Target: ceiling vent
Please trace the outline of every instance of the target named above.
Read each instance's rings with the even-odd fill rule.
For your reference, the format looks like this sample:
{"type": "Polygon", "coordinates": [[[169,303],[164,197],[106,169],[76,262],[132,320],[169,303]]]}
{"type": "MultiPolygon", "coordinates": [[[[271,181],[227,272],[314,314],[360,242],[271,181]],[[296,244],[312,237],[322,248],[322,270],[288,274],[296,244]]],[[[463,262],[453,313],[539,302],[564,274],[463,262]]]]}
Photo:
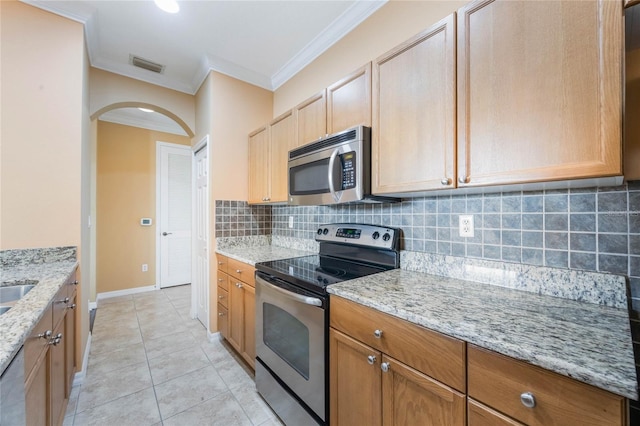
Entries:
{"type": "Polygon", "coordinates": [[[130,59],[129,63],[137,67],[160,74],[164,73],[165,65],[159,64],[149,60],[130,54],[130,59]]]}

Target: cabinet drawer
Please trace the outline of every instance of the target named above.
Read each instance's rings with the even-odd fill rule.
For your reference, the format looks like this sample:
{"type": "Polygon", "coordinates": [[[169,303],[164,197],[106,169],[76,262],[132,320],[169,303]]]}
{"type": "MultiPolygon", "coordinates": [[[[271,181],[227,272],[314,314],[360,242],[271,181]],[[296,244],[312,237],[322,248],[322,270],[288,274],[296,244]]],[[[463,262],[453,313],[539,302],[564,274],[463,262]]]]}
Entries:
{"type": "Polygon", "coordinates": [[[217,304],[218,311],[218,319],[217,323],[219,332],[223,337],[228,338],[229,330],[229,324],[228,309],[219,303],[217,304]]]}
{"type": "Polygon", "coordinates": [[[48,332],[53,333],[53,318],[51,305],[46,310],[43,316],[26,339],[24,343],[24,355],[25,379],[27,379],[31,371],[35,365],[41,353],[47,348],[50,337],[39,337],[44,335],[48,332]]]}
{"type": "Polygon", "coordinates": [[[221,271],[226,273],[228,270],[228,258],[225,256],[220,254],[216,254],[217,265],[217,269],[221,271]]]}
{"type": "Polygon", "coordinates": [[[331,326],[393,357],[421,372],[460,391],[465,391],[465,342],[438,333],[401,319],[396,318],[364,306],[335,296],[331,296],[330,320],[331,326]],[[382,331],[379,338],[373,333],[377,330],[382,331]]]}
{"type": "Polygon", "coordinates": [[[255,287],[255,268],[248,264],[229,258],[228,261],[228,272],[230,276],[245,283],[251,285],[249,286],[255,287]]]}
{"type": "Polygon", "coordinates": [[[622,425],[625,419],[626,405],[624,398],[538,367],[468,344],[468,392],[469,396],[521,422],[531,425],[581,425],[622,425]],[[521,401],[521,394],[530,393],[535,400],[535,407],[527,408],[521,401]]]}
{"type": "Polygon", "coordinates": [[[229,281],[229,277],[226,273],[219,271],[218,270],[217,277],[217,283],[218,287],[228,291],[229,281]]]}
{"type": "Polygon", "coordinates": [[[53,314],[53,327],[57,327],[59,322],[63,319],[66,312],[67,306],[71,303],[68,294],[67,286],[63,285],[58,291],[54,297],[51,302],[53,314]]]}
{"type": "Polygon", "coordinates": [[[468,402],[468,419],[467,426],[526,426],[521,423],[514,420],[473,400],[469,399],[468,402]]]}
{"type": "Polygon", "coordinates": [[[228,291],[225,289],[219,286],[218,289],[218,303],[226,308],[228,308],[228,302],[229,298],[228,291]]]}

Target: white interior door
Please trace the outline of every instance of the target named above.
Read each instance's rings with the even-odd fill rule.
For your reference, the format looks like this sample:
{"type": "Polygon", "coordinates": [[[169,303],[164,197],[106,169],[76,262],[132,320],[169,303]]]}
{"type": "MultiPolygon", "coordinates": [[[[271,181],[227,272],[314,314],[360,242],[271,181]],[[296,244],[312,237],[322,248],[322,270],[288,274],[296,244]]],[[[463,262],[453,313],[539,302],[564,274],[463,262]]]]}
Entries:
{"type": "Polygon", "coordinates": [[[208,181],[209,177],[208,142],[194,154],[194,182],[193,243],[193,267],[192,300],[196,310],[195,315],[208,330],[209,316],[209,260],[208,256],[209,248],[209,194],[208,181]]]}
{"type": "Polygon", "coordinates": [[[159,256],[158,265],[159,287],[163,288],[178,285],[191,283],[191,186],[192,182],[191,169],[191,148],[186,146],[157,142],[157,149],[158,165],[157,169],[158,193],[158,227],[159,256]]]}

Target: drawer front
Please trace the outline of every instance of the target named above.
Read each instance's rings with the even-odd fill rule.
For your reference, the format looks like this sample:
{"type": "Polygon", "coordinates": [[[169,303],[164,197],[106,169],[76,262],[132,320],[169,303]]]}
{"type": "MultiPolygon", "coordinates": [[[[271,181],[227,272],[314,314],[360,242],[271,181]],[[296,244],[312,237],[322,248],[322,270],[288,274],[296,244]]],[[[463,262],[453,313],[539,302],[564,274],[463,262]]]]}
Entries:
{"type": "Polygon", "coordinates": [[[218,270],[217,277],[217,283],[218,287],[228,291],[229,281],[229,277],[226,273],[219,271],[218,270]]]}
{"type": "Polygon", "coordinates": [[[623,425],[625,420],[626,403],[624,398],[535,366],[468,344],[468,393],[470,397],[519,421],[529,425],[581,425],[623,425]],[[521,400],[521,395],[531,393],[536,405],[529,409],[521,400]]]}
{"type": "Polygon", "coordinates": [[[437,380],[448,385],[457,390],[464,392],[466,387],[465,382],[465,342],[441,334],[401,319],[396,318],[356,303],[332,295],[330,302],[330,320],[331,326],[360,341],[379,350],[437,380]],[[375,335],[375,330],[382,331],[380,338],[375,335]]]}
{"type": "Polygon", "coordinates": [[[469,398],[468,403],[468,419],[467,426],[526,426],[521,423],[483,405],[469,398]]]}
{"type": "Polygon", "coordinates": [[[229,275],[236,279],[248,284],[253,287],[255,287],[255,268],[248,264],[229,258],[228,261],[228,271],[229,275]]]}
{"type": "Polygon", "coordinates": [[[26,339],[24,343],[24,354],[25,380],[37,362],[39,355],[48,347],[49,338],[39,337],[39,335],[44,336],[47,331],[53,333],[53,318],[51,305],[46,310],[43,316],[26,339]]]}
{"type": "Polygon", "coordinates": [[[54,297],[51,302],[52,306],[53,314],[53,326],[57,327],[60,321],[64,318],[67,308],[71,303],[70,298],[68,294],[68,286],[64,285],[58,291],[54,297]]]}
{"type": "Polygon", "coordinates": [[[217,265],[217,269],[221,271],[226,273],[228,270],[228,258],[225,256],[220,254],[216,254],[217,265]]]}
{"type": "Polygon", "coordinates": [[[226,308],[228,308],[228,302],[229,298],[228,291],[223,288],[219,286],[218,289],[218,303],[226,308]]]}

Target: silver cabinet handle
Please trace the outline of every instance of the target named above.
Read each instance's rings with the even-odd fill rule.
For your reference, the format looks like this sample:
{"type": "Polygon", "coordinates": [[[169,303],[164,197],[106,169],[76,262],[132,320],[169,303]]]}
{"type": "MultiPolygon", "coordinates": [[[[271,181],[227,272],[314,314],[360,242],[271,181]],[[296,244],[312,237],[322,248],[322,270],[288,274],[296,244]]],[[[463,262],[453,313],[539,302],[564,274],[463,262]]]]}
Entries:
{"type": "Polygon", "coordinates": [[[390,368],[390,363],[386,362],[383,362],[381,365],[381,370],[384,372],[388,372],[390,368]]]}
{"type": "Polygon", "coordinates": [[[163,232],[162,235],[163,236],[171,235],[173,233],[169,232],[163,232]]]}
{"type": "Polygon", "coordinates": [[[218,313],[218,316],[222,317],[222,316],[226,315],[225,314],[221,312],[222,313],[218,313]]]}
{"type": "Polygon", "coordinates": [[[225,296],[221,295],[217,297],[220,299],[223,299],[224,297],[225,296]]]}
{"type": "Polygon", "coordinates": [[[241,272],[242,274],[242,270],[238,269],[237,268],[236,273],[240,274],[241,272]]]}
{"type": "Polygon", "coordinates": [[[222,261],[218,261],[218,265],[222,265],[226,263],[222,261]]]}
{"type": "Polygon", "coordinates": [[[74,285],[78,285],[80,283],[78,282],[80,281],[76,280],[70,283],[70,284],[74,285]]]}
{"type": "Polygon", "coordinates": [[[63,303],[68,304],[68,303],[70,299],[67,296],[65,299],[56,301],[55,303],[63,303]]]}
{"type": "Polygon", "coordinates": [[[444,186],[452,184],[451,183],[451,179],[446,177],[441,180],[441,184],[444,186]]]}
{"type": "Polygon", "coordinates": [[[44,332],[37,335],[38,338],[48,338],[52,335],[52,331],[50,330],[48,330],[44,332]]]}
{"type": "Polygon", "coordinates": [[[369,355],[367,358],[367,362],[371,365],[373,365],[374,364],[376,360],[376,356],[372,355],[369,355]]]}
{"type": "Polygon", "coordinates": [[[535,398],[533,394],[529,392],[525,392],[520,395],[520,399],[523,405],[528,408],[534,408],[536,404],[535,398]]]}
{"type": "Polygon", "coordinates": [[[460,176],[458,179],[458,182],[462,184],[467,183],[469,182],[469,178],[464,176],[460,176]]]}
{"type": "Polygon", "coordinates": [[[375,338],[379,338],[378,339],[382,337],[383,331],[379,329],[376,329],[373,333],[375,338]]]}
{"type": "Polygon", "coordinates": [[[70,305],[66,308],[69,309],[75,309],[76,305],[75,303],[70,305]]]}
{"type": "Polygon", "coordinates": [[[57,346],[61,341],[63,336],[62,333],[58,333],[56,336],[51,339],[48,343],[50,345],[57,346]]]}
{"type": "Polygon", "coordinates": [[[235,284],[237,288],[242,288],[243,287],[241,283],[237,283],[235,284]]]}
{"type": "Polygon", "coordinates": [[[225,280],[222,278],[218,278],[218,282],[221,282],[225,280]]]}

